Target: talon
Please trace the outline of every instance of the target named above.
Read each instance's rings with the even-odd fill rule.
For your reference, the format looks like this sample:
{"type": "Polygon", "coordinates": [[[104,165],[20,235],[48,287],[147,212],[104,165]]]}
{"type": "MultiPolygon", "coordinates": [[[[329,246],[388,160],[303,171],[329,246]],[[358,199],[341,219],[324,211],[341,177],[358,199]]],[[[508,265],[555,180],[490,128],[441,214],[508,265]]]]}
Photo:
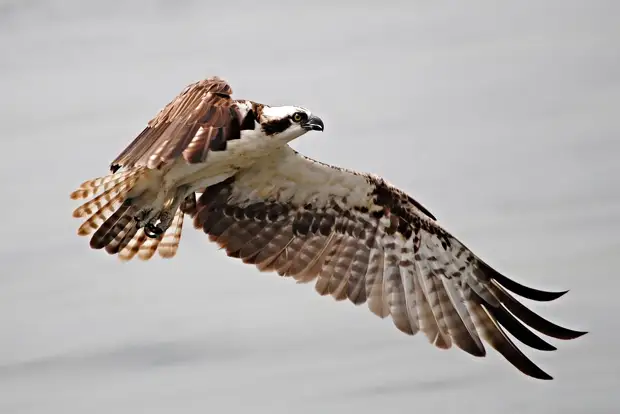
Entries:
{"type": "Polygon", "coordinates": [[[152,224],[147,224],[144,229],[145,234],[150,238],[156,238],[160,236],[163,232],[164,231],[160,228],[152,224]]]}

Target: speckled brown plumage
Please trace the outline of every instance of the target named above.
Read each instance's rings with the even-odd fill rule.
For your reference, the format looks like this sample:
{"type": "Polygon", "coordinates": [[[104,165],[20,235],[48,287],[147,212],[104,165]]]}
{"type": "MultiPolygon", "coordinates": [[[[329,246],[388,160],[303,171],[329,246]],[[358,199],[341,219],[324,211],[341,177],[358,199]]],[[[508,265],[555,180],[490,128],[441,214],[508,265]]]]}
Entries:
{"type": "Polygon", "coordinates": [[[154,117],[140,134],[111,162],[111,170],[116,171],[121,167],[130,168],[137,164],[146,165],[150,168],[158,168],[165,163],[181,155],[190,163],[204,162],[209,151],[222,151],[226,149],[228,141],[239,139],[241,130],[254,129],[254,121],[263,105],[252,102],[254,109],[251,113],[242,114],[235,105],[236,101],[231,98],[232,89],[228,83],[219,77],[212,77],[189,85],[154,117]]]}
{"type": "MultiPolygon", "coordinates": [[[[332,197],[324,204],[286,202],[280,194],[286,190],[270,180],[274,195],[257,200],[252,197],[253,190],[241,175],[206,189],[199,199],[193,218],[195,227],[202,230],[230,256],[254,265],[261,271],[271,271],[304,283],[315,281],[315,289],[321,295],[329,295],[338,301],[346,299],[357,305],[366,303],[371,312],[383,318],[390,316],[395,326],[404,333],[413,335],[420,331],[438,348],[449,348],[453,345],[476,357],[486,356],[483,339],[523,373],[539,379],[552,379],[549,375],[527,358],[505,333],[504,329],[525,345],[545,351],[556,349],[525,326],[555,338],[570,339],[580,336],[584,333],[566,329],[542,318],[518,302],[509,292],[534,300],[547,301],[560,297],[563,293],[546,292],[526,287],[500,274],[490,267],[438,224],[432,214],[406,194],[376,177],[364,176],[369,185],[368,199],[373,201],[372,207],[347,205],[351,196],[332,197]]],[[[294,168],[304,169],[303,161],[294,168]]]]}
{"type": "Polygon", "coordinates": [[[192,217],[194,226],[223,248],[229,256],[304,284],[312,282],[320,295],[365,306],[378,317],[390,318],[397,329],[411,336],[421,332],[436,347],[446,349],[455,346],[476,357],[486,356],[485,341],[524,374],[540,379],[552,378],[521,352],[507,333],[531,348],[548,351],[556,349],[530,329],[557,339],[573,339],[585,334],[559,326],[539,316],[516,299],[514,295],[537,301],[552,301],[566,292],[547,292],[524,286],[494,270],[447,230],[425,206],[380,177],[340,168],[307,158],[288,147],[288,142],[311,129],[323,130],[323,121],[300,107],[271,107],[252,101],[233,100],[231,86],[216,76],[188,86],[150,121],[147,126],[111,164],[112,175],[87,181],[71,194],[72,199],[90,199],[74,210],[74,217],[86,217],[77,234],[91,235],[90,246],[128,260],[137,257],[148,261],[157,251],[162,258],[171,258],[177,253],[185,215],[192,217]],[[155,225],[165,222],[156,234],[144,222],[155,225]],[[301,119],[314,119],[316,123],[303,125],[301,119]]]}
{"type": "Polygon", "coordinates": [[[145,234],[143,229],[139,229],[133,217],[135,210],[130,201],[123,199],[135,183],[139,175],[145,170],[141,168],[136,168],[130,171],[84,182],[79,189],[72,193],[72,198],[76,200],[95,196],[74,210],[73,216],[77,218],[88,217],[78,229],[78,234],[85,236],[90,235],[90,247],[97,250],[104,249],[108,254],[117,255],[122,260],[130,260],[136,256],[143,260],[148,260],[157,252],[164,258],[173,257],[176,253],[181,237],[184,213],[192,214],[196,207],[196,201],[195,194],[191,194],[185,199],[175,217],[172,225],[166,232],[156,239],[149,239],[145,234]]]}

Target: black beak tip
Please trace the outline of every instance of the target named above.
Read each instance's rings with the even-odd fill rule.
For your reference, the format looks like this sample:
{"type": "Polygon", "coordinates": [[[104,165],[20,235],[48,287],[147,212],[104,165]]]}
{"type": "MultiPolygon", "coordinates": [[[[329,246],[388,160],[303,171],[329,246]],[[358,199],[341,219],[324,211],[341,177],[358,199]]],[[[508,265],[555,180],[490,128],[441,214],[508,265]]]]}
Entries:
{"type": "Polygon", "coordinates": [[[316,131],[323,131],[324,129],[324,124],[321,118],[318,117],[313,115],[308,120],[305,124],[304,127],[309,130],[316,131]]]}

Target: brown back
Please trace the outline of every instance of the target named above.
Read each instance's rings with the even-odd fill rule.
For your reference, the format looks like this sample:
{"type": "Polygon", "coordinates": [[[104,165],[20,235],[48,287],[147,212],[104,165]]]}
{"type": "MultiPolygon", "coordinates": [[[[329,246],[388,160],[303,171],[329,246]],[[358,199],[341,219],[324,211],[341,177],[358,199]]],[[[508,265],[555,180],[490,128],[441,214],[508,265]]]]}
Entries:
{"type": "Polygon", "coordinates": [[[150,121],[145,129],[122,152],[111,164],[110,168],[114,172],[122,167],[130,168],[136,165],[145,165],[149,168],[157,168],[181,155],[190,163],[204,162],[210,149],[216,151],[224,149],[228,140],[240,138],[241,114],[231,97],[232,89],[228,83],[219,77],[212,77],[189,85],[173,100],[168,104],[150,121]]]}

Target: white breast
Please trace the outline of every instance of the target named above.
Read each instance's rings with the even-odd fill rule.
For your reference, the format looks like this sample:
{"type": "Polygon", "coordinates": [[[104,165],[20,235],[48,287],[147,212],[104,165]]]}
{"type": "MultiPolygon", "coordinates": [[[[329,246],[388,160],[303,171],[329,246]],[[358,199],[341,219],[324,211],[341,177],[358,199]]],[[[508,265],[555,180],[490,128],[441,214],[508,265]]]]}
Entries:
{"type": "Polygon", "coordinates": [[[188,184],[196,189],[201,190],[205,187],[221,181],[241,170],[249,167],[257,161],[282,146],[282,144],[271,140],[257,129],[255,130],[242,131],[240,139],[227,142],[226,151],[209,151],[205,163],[189,164],[181,156],[174,162],[164,176],[165,186],[169,188],[188,184]]]}
{"type": "Polygon", "coordinates": [[[235,181],[238,190],[233,196],[238,202],[271,199],[302,205],[310,203],[318,207],[323,206],[335,200],[343,202],[345,198],[347,204],[353,206],[367,206],[370,201],[369,195],[372,191],[372,187],[363,175],[319,163],[295,153],[290,147],[286,146],[281,150],[273,152],[255,164],[249,169],[241,173],[235,181]]]}

